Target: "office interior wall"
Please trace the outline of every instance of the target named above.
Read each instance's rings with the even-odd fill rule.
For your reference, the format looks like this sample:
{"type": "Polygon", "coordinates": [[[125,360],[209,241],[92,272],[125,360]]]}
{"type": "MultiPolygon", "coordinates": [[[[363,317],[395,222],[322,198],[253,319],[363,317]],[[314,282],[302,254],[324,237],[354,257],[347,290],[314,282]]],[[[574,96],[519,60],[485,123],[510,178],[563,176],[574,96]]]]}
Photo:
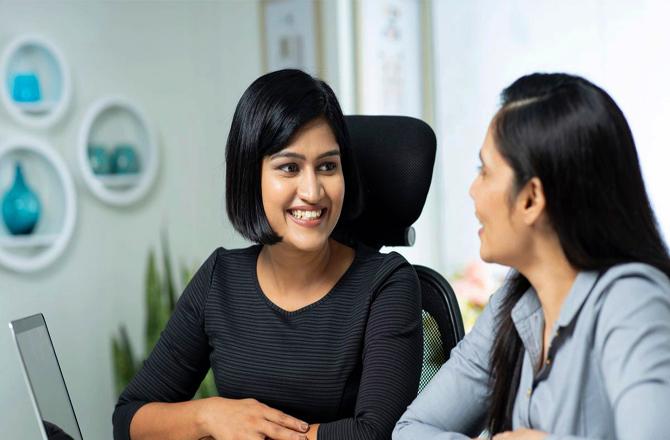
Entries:
{"type": "Polygon", "coordinates": [[[467,190],[476,173],[477,155],[490,120],[497,108],[501,90],[521,75],[538,71],[560,71],[583,75],[608,91],[622,109],[633,131],[648,191],[666,238],[670,238],[670,200],[667,196],[670,180],[667,169],[670,157],[666,129],[670,116],[670,62],[666,56],[670,51],[670,30],[667,26],[670,6],[661,0],[624,1],[572,0],[559,3],[524,0],[499,1],[485,0],[466,2],[455,0],[433,1],[436,99],[436,127],[442,156],[439,168],[442,197],[440,219],[442,259],[447,273],[459,272],[468,262],[478,259],[479,243],[473,205],[467,190]]]}
{"type": "Polygon", "coordinates": [[[167,231],[175,260],[191,267],[199,265],[215,247],[245,245],[228,224],[224,210],[224,147],[234,108],[245,87],[262,72],[258,1],[135,1],[131,2],[73,1],[0,1],[0,50],[15,36],[27,33],[41,34],[60,48],[70,65],[74,89],[73,100],[65,118],[50,130],[28,129],[14,122],[4,108],[0,109],[0,136],[25,133],[50,140],[74,175],[79,206],[74,237],[59,260],[44,271],[21,275],[0,267],[0,438],[38,438],[37,427],[7,324],[9,320],[38,312],[45,313],[85,438],[111,439],[111,416],[115,400],[112,373],[110,340],[123,322],[127,325],[135,349],[143,348],[144,280],[148,250],[158,248],[161,231],[167,231]],[[94,198],[78,176],[76,153],[77,134],[85,112],[93,101],[107,95],[124,95],[143,107],[157,134],[161,157],[159,176],[148,196],[132,206],[123,208],[109,206],[94,198]]]}

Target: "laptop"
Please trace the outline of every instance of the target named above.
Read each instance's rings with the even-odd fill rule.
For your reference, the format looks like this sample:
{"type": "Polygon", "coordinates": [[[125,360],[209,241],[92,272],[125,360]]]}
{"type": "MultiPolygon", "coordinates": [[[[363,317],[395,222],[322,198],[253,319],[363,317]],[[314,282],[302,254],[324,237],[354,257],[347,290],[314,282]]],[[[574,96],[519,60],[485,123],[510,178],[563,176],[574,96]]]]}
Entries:
{"type": "Polygon", "coordinates": [[[17,346],[23,369],[24,375],[43,440],[82,440],[82,436],[50,336],[43,314],[37,314],[28,317],[13,321],[9,325],[17,346]]]}

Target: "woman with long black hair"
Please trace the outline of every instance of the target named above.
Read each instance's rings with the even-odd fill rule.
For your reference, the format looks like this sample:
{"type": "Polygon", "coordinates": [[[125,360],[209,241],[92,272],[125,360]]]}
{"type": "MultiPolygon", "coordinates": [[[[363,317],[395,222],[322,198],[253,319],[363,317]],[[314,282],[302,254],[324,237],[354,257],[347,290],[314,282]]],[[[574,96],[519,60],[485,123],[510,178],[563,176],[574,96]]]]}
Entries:
{"type": "Polygon", "coordinates": [[[513,269],[504,287],[492,299],[470,334],[452,351],[451,358],[411,405],[396,426],[393,439],[460,439],[478,436],[485,428],[494,439],[657,439],[670,438],[670,260],[645,190],[632,134],[620,109],[604,90],[582,78],[564,74],[534,74],[520,78],[502,92],[502,106],[493,119],[480,152],[481,168],[470,190],[480,224],[480,255],[486,261],[507,265],[513,269]]]}

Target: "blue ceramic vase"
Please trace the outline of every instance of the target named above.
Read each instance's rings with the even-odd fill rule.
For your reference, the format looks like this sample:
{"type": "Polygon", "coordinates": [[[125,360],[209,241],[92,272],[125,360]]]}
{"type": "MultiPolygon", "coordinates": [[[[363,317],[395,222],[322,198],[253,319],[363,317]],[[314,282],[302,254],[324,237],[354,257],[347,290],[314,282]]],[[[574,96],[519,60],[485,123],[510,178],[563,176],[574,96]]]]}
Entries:
{"type": "Polygon", "coordinates": [[[34,230],[40,216],[41,207],[39,199],[35,193],[26,183],[23,173],[21,163],[17,161],[15,171],[15,178],[12,186],[5,194],[2,201],[2,213],[3,219],[10,233],[14,235],[24,235],[31,234],[34,230]]]}
{"type": "Polygon", "coordinates": [[[101,145],[89,144],[88,149],[88,155],[90,166],[94,174],[99,175],[104,175],[112,173],[112,165],[110,155],[105,147],[101,145]]]}
{"type": "Polygon", "coordinates": [[[137,153],[134,147],[129,144],[119,144],[113,151],[111,160],[114,173],[117,174],[134,174],[140,172],[140,161],[137,153]]]}

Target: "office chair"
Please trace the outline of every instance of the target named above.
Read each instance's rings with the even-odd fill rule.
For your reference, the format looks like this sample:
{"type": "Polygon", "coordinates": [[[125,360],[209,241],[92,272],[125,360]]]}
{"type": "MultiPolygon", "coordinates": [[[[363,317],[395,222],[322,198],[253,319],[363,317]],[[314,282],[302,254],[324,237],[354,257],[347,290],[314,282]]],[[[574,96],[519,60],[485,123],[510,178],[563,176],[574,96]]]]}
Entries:
{"type": "MultiPolygon", "coordinates": [[[[414,118],[397,116],[346,116],[345,120],[350,134],[352,146],[359,166],[365,200],[363,211],[357,219],[347,226],[349,237],[377,250],[384,246],[410,246],[414,244],[415,232],[411,226],[418,218],[423,208],[431,182],[436,149],[436,139],[433,130],[424,122],[414,118]]],[[[420,282],[423,313],[424,349],[419,393],[449,357],[451,350],[464,336],[463,323],[456,297],[448,281],[433,269],[414,264],[420,282]]]]}

